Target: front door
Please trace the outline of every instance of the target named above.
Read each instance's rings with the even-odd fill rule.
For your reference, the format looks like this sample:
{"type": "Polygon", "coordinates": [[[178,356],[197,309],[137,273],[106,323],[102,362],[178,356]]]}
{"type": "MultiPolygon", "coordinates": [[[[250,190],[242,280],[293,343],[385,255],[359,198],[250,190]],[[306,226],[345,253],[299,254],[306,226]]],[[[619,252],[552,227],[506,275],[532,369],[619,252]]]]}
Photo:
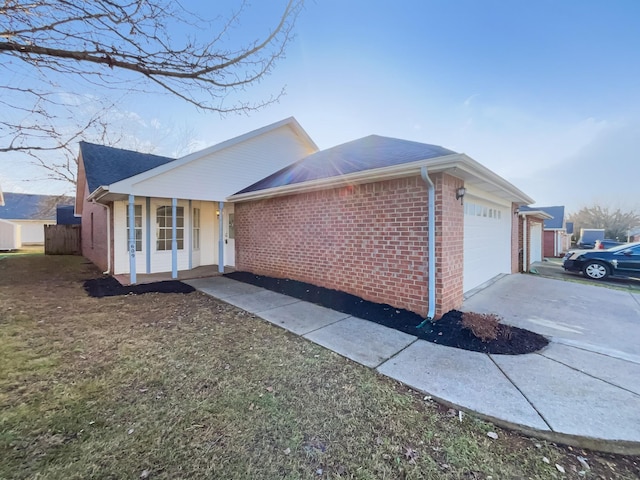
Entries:
{"type": "Polygon", "coordinates": [[[233,205],[225,205],[224,212],[225,221],[224,230],[224,262],[226,266],[235,266],[235,218],[233,205]]]}

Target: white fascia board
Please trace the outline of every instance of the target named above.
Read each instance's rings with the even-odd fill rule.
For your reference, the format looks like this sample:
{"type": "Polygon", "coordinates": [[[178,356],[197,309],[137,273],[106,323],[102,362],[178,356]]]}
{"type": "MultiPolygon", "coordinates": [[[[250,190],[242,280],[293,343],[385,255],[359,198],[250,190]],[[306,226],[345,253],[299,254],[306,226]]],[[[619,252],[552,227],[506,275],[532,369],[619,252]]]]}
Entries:
{"type": "Polygon", "coordinates": [[[522,204],[534,203],[532,199],[508,182],[466,155],[457,153],[432,159],[428,159],[402,164],[357,172],[350,174],[314,180],[241,194],[237,194],[227,197],[228,202],[240,202],[293,194],[361,183],[368,183],[406,176],[419,175],[421,167],[426,166],[429,173],[436,173],[445,171],[455,176],[458,170],[482,181],[487,182],[508,193],[512,201],[522,204]]]}
{"type": "Polygon", "coordinates": [[[470,168],[469,173],[478,178],[497,187],[497,188],[506,192],[512,197],[511,201],[520,205],[528,205],[534,203],[534,200],[512,184],[497,174],[475,160],[465,154],[460,154],[464,159],[463,169],[468,166],[470,168]]]}
{"type": "Polygon", "coordinates": [[[543,219],[553,219],[554,217],[547,213],[541,210],[532,210],[528,211],[520,212],[520,216],[521,215],[525,217],[528,216],[532,216],[543,219]]]}
{"type": "Polygon", "coordinates": [[[87,198],[88,201],[93,201],[100,202],[100,200],[110,192],[109,187],[110,186],[102,185],[95,189],[87,198]]]}
{"type": "Polygon", "coordinates": [[[111,192],[125,194],[133,193],[134,186],[139,183],[182,166],[189,163],[234,146],[285,126],[287,126],[293,130],[295,134],[301,137],[303,141],[308,143],[312,150],[318,151],[317,146],[293,116],[280,121],[222,142],[202,150],[190,154],[152,169],[114,183],[109,186],[111,192]]]}

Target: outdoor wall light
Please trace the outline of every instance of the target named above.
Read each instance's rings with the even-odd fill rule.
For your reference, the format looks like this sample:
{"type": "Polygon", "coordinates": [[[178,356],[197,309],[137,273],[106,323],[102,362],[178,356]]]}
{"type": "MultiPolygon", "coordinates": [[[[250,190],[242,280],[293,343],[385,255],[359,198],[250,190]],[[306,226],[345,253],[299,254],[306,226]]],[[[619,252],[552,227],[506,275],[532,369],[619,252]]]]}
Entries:
{"type": "Polygon", "coordinates": [[[466,188],[462,187],[461,187],[457,189],[456,194],[456,200],[460,200],[461,202],[462,205],[464,196],[466,193],[466,188]]]}
{"type": "Polygon", "coordinates": [[[520,212],[519,208],[516,208],[513,213],[517,216],[520,212]]]}

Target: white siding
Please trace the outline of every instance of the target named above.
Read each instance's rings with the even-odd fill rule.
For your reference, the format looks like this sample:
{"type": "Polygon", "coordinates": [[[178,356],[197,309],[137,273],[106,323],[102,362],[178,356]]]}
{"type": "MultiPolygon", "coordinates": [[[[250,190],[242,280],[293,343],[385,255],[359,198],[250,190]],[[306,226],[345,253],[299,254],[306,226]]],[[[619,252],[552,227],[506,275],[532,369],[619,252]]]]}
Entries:
{"type": "Polygon", "coordinates": [[[9,219],[9,221],[21,226],[21,241],[23,245],[35,245],[37,244],[44,245],[44,225],[54,225],[56,220],[39,220],[9,219]]]}
{"type": "Polygon", "coordinates": [[[0,250],[13,250],[21,248],[22,244],[21,239],[21,226],[15,223],[5,220],[0,219],[0,250]]]}
{"type": "MultiPolygon", "coordinates": [[[[307,143],[303,142],[287,125],[229,147],[170,169],[166,166],[167,170],[148,179],[132,184],[127,180],[114,185],[112,191],[122,190],[122,194],[133,190],[136,195],[154,197],[170,196],[176,198],[220,201],[244,188],[313,152],[307,143]]],[[[137,182],[133,176],[131,182],[137,182]]],[[[163,171],[163,166],[156,170],[163,171]]]]}
{"type": "Polygon", "coordinates": [[[511,205],[490,195],[482,195],[482,191],[465,195],[464,234],[464,273],[463,290],[466,292],[502,273],[511,273],[511,224],[512,220],[511,205]]]}

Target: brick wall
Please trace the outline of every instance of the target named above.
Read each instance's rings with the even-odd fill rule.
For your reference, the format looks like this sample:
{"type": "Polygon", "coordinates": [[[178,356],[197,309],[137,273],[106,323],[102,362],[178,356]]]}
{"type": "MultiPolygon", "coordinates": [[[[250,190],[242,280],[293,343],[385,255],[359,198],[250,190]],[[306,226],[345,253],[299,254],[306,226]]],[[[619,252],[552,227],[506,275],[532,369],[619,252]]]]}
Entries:
{"type": "MultiPolygon", "coordinates": [[[[530,264],[531,242],[531,226],[534,224],[538,224],[543,225],[543,220],[534,218],[527,215],[524,219],[520,218],[519,221],[519,235],[518,244],[521,251],[518,269],[517,272],[523,272],[523,261],[525,262],[527,272],[530,264]],[[524,227],[524,222],[526,222],[526,235],[523,235],[522,230],[524,227]]],[[[544,233],[543,233],[540,247],[542,253],[544,233]]]]}
{"type": "MultiPolygon", "coordinates": [[[[251,202],[236,203],[235,208],[236,234],[236,269],[258,274],[299,280],[323,287],[344,291],[378,303],[386,303],[425,315],[427,311],[427,188],[419,176],[305,193],[251,202]]],[[[462,207],[458,204],[456,209],[446,197],[459,181],[451,181],[451,177],[442,175],[432,177],[439,189],[446,189],[448,193],[437,200],[436,207],[449,216],[435,226],[444,234],[436,238],[436,254],[447,256],[452,252],[444,244],[452,234],[458,236],[451,242],[455,251],[447,264],[439,267],[442,278],[436,286],[446,299],[439,302],[441,315],[451,302],[462,301],[462,207]]]]}
{"type": "Polygon", "coordinates": [[[107,243],[107,230],[108,226],[106,208],[100,205],[89,202],[84,198],[81,222],[81,235],[82,255],[96,265],[104,272],[108,266],[107,257],[109,249],[107,243]]]}
{"type": "Polygon", "coordinates": [[[463,181],[455,177],[445,174],[438,174],[431,176],[435,186],[436,196],[435,200],[436,212],[436,263],[437,268],[436,287],[436,312],[438,316],[454,308],[460,308],[463,299],[464,261],[464,208],[460,201],[456,199],[456,190],[464,185],[463,181]]]}
{"type": "Polygon", "coordinates": [[[513,214],[518,210],[518,205],[512,202],[511,209],[512,220],[511,229],[511,273],[517,273],[522,271],[522,256],[523,252],[522,237],[522,218],[518,215],[513,214]]]}

